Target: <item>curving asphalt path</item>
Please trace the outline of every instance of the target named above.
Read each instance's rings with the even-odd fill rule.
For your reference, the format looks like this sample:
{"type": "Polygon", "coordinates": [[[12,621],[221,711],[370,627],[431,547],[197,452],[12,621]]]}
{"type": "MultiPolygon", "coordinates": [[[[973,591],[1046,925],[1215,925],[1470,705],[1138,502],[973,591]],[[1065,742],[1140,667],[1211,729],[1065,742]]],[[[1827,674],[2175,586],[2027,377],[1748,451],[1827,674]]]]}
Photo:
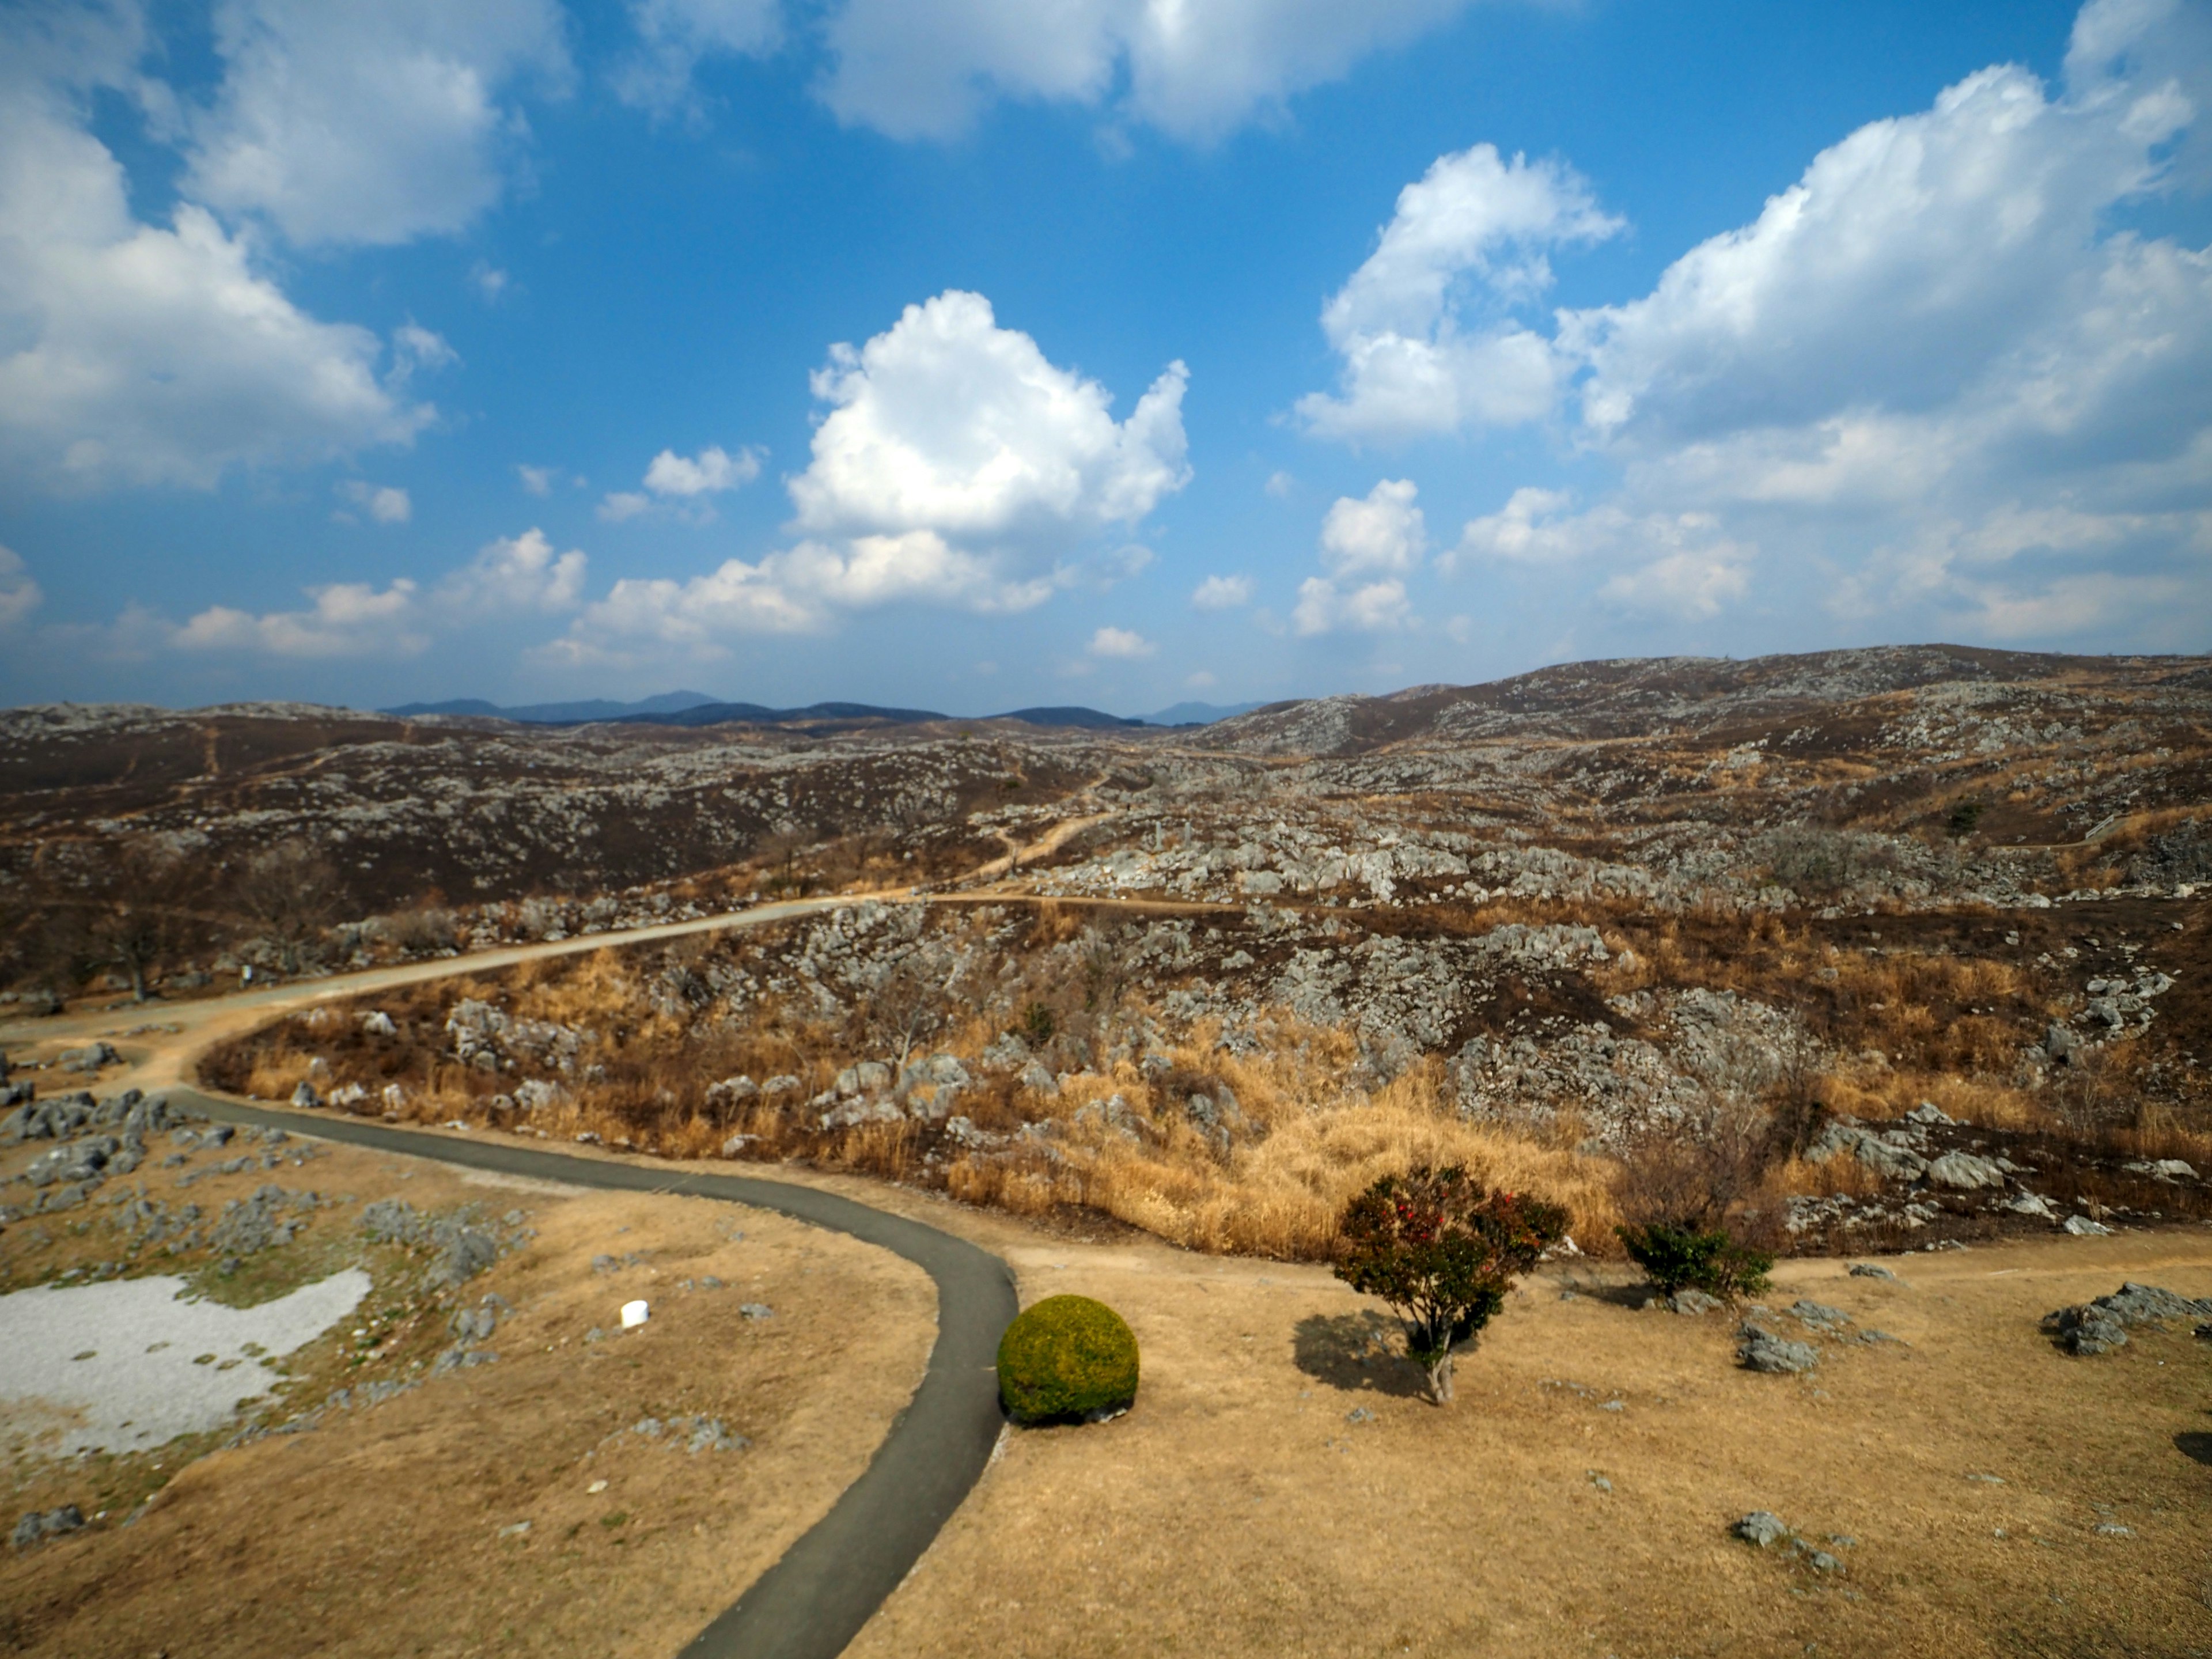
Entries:
{"type": "MultiPolygon", "coordinates": [[[[409,984],[707,932],[741,931],[871,898],[884,902],[959,905],[1036,902],[1035,895],[986,889],[954,894],[889,891],[778,902],[737,912],[295,982],[179,1006],[166,1012],[184,1024],[153,1043],[160,1064],[120,1079],[226,1121],[284,1128],[413,1157],[589,1188],[701,1195],[775,1211],[890,1250],[927,1271],[937,1286],[939,1331],[923,1382],[860,1478],[742,1597],[684,1648],[679,1659],[831,1659],[842,1652],[922,1554],[980,1477],[1003,1425],[995,1377],[996,1344],[1019,1308],[1012,1273],[998,1257],[949,1234],[831,1194],[774,1180],[647,1167],[493,1141],[422,1133],[351,1117],[247,1104],[191,1086],[198,1060],[227,1028],[294,1009],[409,984]]],[[[0,1021],[0,1037],[53,1039],[111,1030],[124,1008],[112,1007],[56,1019],[0,1021]]],[[[1090,897],[1085,907],[1142,915],[1239,911],[1239,904],[1090,897]]],[[[1085,818],[1008,855],[1008,866],[1057,845],[1085,818]]]]}
{"type": "Polygon", "coordinates": [[[995,1374],[996,1345],[1018,1309],[1012,1272],[1000,1258],[951,1235],[835,1194],[761,1178],[650,1168],[514,1145],[423,1133],[352,1118],[255,1107],[185,1087],[164,1090],[173,1103],[234,1123],[279,1127],[383,1151],[496,1172],[599,1188],[704,1196],[771,1210],[878,1245],[923,1267],[937,1285],[939,1330],[923,1381],[861,1476],[739,1599],[682,1650],[681,1659],[835,1659],[902,1580],[969,1492],[988,1462],[1003,1425],[995,1374]]]}

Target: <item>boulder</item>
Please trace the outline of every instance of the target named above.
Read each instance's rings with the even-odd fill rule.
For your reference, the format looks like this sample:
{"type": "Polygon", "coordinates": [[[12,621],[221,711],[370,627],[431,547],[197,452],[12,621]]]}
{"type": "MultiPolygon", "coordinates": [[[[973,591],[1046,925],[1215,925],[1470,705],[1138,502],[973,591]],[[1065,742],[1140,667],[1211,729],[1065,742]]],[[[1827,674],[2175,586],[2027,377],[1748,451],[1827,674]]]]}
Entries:
{"type": "Polygon", "coordinates": [[[2160,1287],[2127,1281],[2117,1291],[2084,1304],[2054,1310],[2041,1322],[2041,1328],[2064,1352],[2085,1357],[2100,1354],[2127,1344],[2126,1326],[2190,1321],[2212,1314],[2212,1298],[2195,1301],[2160,1287]]]}
{"type": "Polygon", "coordinates": [[[1806,1299],[1800,1299],[1793,1304],[1789,1311],[1802,1322],[1815,1328],[1832,1330],[1850,1322],[1849,1316],[1840,1310],[1806,1299]]]}
{"type": "Polygon", "coordinates": [[[758,1097],[762,1092],[760,1086],[748,1075],[738,1074],[710,1085],[706,1092],[706,1100],[709,1106],[727,1108],[743,1104],[758,1097]]]}
{"type": "Polygon", "coordinates": [[[1976,1190],[1990,1188],[2002,1188],[2005,1180],[2003,1173],[1992,1160],[1955,1151],[1942,1154],[1927,1165],[1926,1178],[1932,1184],[1958,1190],[1976,1190]]]}
{"type": "Polygon", "coordinates": [[[1746,1515],[1733,1525],[1731,1531],[1735,1537],[1763,1549],[1789,1539],[1790,1529],[1778,1516],[1768,1511],[1755,1511],[1746,1515]]]}
{"type": "Polygon", "coordinates": [[[2198,1178],[2196,1168],[2185,1161],[2175,1158],[2152,1161],[2130,1163],[2123,1166],[2130,1172],[2147,1175],[2166,1181],[2194,1180],[2198,1178]]]}
{"type": "Polygon", "coordinates": [[[1092,1102],[1078,1109],[1073,1118],[1075,1126],[1091,1127],[1136,1144],[1146,1140],[1149,1126],[1130,1106],[1123,1096],[1116,1092],[1105,1102],[1092,1102]]]}
{"type": "Polygon", "coordinates": [[[1786,1340],[1753,1323],[1747,1323],[1739,1330],[1738,1358],[1746,1370],[1771,1374],[1802,1373],[1815,1367],[1819,1362],[1819,1351],[1809,1344],[1786,1340]]]}
{"type": "Polygon", "coordinates": [[[2062,1225],[2062,1231],[2069,1235],[2078,1237],[2091,1237],[2109,1235],[2112,1229],[2081,1215],[2075,1215],[2068,1218],[2062,1225]]]}
{"type": "Polygon", "coordinates": [[[562,1085],[547,1079],[532,1079],[518,1085],[514,1095],[516,1106],[524,1112],[533,1112],[555,1106],[568,1099],[568,1091],[562,1085]]]}
{"type": "Polygon", "coordinates": [[[11,1534],[11,1544],[19,1551],[40,1543],[46,1538],[62,1535],[83,1529],[86,1522],[80,1509],[76,1504],[67,1504],[46,1512],[28,1511],[20,1518],[11,1534]]]}
{"type": "Polygon", "coordinates": [[[1910,1181],[1920,1178],[1926,1171],[1928,1161],[1899,1139],[1892,1139],[1859,1125],[1838,1121],[1831,1123],[1804,1155],[1806,1162],[1821,1164],[1839,1155],[1849,1154],[1886,1180],[1910,1181]]]}
{"type": "Polygon", "coordinates": [[[970,1074],[957,1057],[949,1053],[940,1053],[930,1057],[921,1067],[927,1081],[941,1087],[966,1088],[972,1083],[970,1074]]]}

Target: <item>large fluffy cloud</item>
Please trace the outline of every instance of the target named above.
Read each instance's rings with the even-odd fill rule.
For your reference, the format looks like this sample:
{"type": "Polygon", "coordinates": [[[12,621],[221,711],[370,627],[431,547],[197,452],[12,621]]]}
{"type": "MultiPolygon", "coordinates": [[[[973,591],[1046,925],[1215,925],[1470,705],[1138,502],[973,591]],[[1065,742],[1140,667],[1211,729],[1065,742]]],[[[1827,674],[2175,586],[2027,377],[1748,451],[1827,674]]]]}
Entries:
{"type": "Polygon", "coordinates": [[[1343,362],[1340,394],[1311,394],[1298,402],[1298,413],[1316,434],[1346,439],[1388,439],[1538,418],[1553,407],[1564,368],[1549,342],[1514,317],[1515,307],[1540,296],[1552,283],[1548,249],[1602,240],[1618,232],[1621,222],[1600,211],[1583,180],[1559,162],[1503,159],[1492,145],[1480,144],[1437,160],[1422,179],[1405,187],[1372,254],[1322,310],[1322,328],[1343,362]]]}
{"type": "Polygon", "coordinates": [[[905,310],[896,325],[858,349],[839,344],[811,380],[815,396],[833,407],[815,433],[812,465],[790,484],[799,528],[815,535],[902,535],[925,529],[967,545],[1060,551],[1073,538],[1115,523],[1134,523],[1189,478],[1180,405],[1188,375],[1182,363],[1171,364],[1140,398],[1126,422],[1115,423],[1106,389],[1049,362],[1029,334],[999,327],[983,295],[954,290],[905,310]]]}
{"type": "Polygon", "coordinates": [[[827,36],[834,63],[822,86],[823,97],[842,118],[902,137],[956,135],[992,97],[1066,100],[1114,112],[1184,138],[1211,138],[1308,88],[1340,77],[1367,53],[1406,41],[1466,9],[1472,0],[844,0],[832,12],[827,36]]]}
{"type": "Polygon", "coordinates": [[[307,315],[258,267],[248,246],[199,205],[180,204],[164,225],[134,218],[118,161],[86,127],[88,99],[99,88],[130,89],[144,43],[128,9],[0,15],[0,464],[61,489],[161,482],[208,487],[232,465],[310,461],[411,439],[434,415],[405,392],[406,373],[444,347],[425,331],[386,349],[369,331],[307,315]]]}
{"type": "MultiPolygon", "coordinates": [[[[818,629],[841,611],[914,600],[998,613],[1034,607],[1076,575],[1084,549],[1107,530],[1133,526],[1190,478],[1180,410],[1188,371],[1173,362],[1117,423],[1106,388],[1052,363],[1028,334],[1000,327],[982,295],[955,290],[906,308],[895,325],[857,348],[838,344],[811,384],[830,410],[816,428],[809,468],[789,481],[796,543],[752,562],[735,558],[691,580],[623,580],[577,621],[562,653],[571,657],[620,651],[645,637],[707,650],[731,633],[818,629]]],[[[1144,562],[1127,547],[1108,554],[1101,569],[1128,571],[1144,562]]]]}
{"type": "Polygon", "coordinates": [[[378,0],[373,4],[331,3],[331,0],[220,0],[214,11],[215,46],[226,70],[212,107],[192,113],[185,193],[223,212],[262,215],[295,243],[392,244],[460,228],[497,199],[504,185],[505,149],[520,130],[520,115],[500,94],[520,76],[556,87],[568,72],[562,16],[556,0],[378,0]]]}
{"type": "Polygon", "coordinates": [[[1550,492],[1528,489],[1465,529],[1455,558],[1583,567],[1607,602],[1707,618],[1754,594],[1753,580],[1811,585],[1837,619],[2054,641],[2121,625],[2150,643],[2185,638],[2212,617],[2212,251],[2121,227],[2118,216],[2183,182],[2203,182],[2204,130],[2212,123],[2212,7],[2175,0],[2093,0],[2077,19],[2062,91],[2011,65],[1970,75],[1917,113],[1864,125],[1822,154],[1752,222],[1693,247],[1640,300],[1560,315],[1549,349],[1585,448],[1620,465],[1620,488],[1578,513],[1550,492]]]}

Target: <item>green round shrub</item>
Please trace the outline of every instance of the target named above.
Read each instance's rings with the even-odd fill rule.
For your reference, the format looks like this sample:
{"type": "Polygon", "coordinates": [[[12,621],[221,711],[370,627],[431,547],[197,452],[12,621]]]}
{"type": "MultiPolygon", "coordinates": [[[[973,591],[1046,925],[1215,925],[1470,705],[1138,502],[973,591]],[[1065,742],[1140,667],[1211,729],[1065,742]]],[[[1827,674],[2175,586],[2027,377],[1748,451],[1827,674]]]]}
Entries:
{"type": "Polygon", "coordinates": [[[1139,1387],[1139,1358],[1137,1341],[1128,1325],[1108,1306],[1085,1297],[1066,1294],[1048,1297],[1026,1310],[1008,1326],[999,1347],[998,1369],[1002,1404],[1015,1421],[1028,1425],[1079,1419],[1124,1409],[1133,1403],[1139,1387]]]}

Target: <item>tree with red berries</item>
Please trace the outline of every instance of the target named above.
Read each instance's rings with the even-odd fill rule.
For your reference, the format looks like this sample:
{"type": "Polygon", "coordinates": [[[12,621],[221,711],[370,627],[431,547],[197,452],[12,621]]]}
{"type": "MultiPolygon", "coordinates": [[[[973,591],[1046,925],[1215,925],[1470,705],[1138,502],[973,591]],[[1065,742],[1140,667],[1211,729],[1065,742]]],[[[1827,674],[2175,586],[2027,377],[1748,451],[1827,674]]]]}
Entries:
{"type": "Polygon", "coordinates": [[[1568,1216],[1563,1207],[1516,1193],[1487,1190],[1458,1165],[1435,1171],[1424,1166],[1403,1176],[1383,1176],[1350,1202],[1338,1223],[1341,1253],[1334,1272],[1356,1291],[1379,1297],[1396,1312],[1407,1333],[1407,1354],[1427,1375],[1430,1395],[1440,1406],[1453,1399],[1453,1349],[1471,1339],[1498,1311],[1516,1275],[1530,1271],[1544,1250],[1564,1236],[1568,1216]]]}

